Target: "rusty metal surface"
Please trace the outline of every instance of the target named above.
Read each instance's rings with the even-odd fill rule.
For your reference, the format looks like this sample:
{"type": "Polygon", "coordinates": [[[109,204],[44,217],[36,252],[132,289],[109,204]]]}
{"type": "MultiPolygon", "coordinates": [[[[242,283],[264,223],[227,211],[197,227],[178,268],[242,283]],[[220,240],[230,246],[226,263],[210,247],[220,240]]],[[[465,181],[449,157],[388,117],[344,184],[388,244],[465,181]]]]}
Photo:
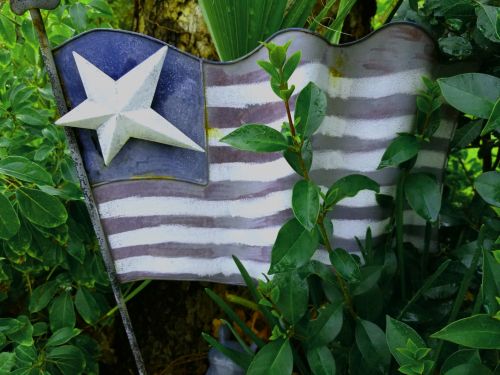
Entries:
{"type": "Polygon", "coordinates": [[[24,14],[27,10],[34,9],[38,9],[51,10],[56,8],[60,4],[60,0],[11,0],[10,5],[12,10],[15,14],[20,15],[24,14]]]}
{"type": "MultiPolygon", "coordinates": [[[[86,205],[92,222],[93,227],[99,242],[102,256],[107,269],[113,291],[124,325],[136,363],[139,375],[146,374],[144,363],[142,357],[133,329],[129,315],[125,304],[108,245],[99,217],[92,192],[84,167],[75,136],[71,128],[65,128],[65,133],[69,149],[77,171],[86,205]]],[[[61,116],[68,112],[61,85],[57,72],[47,35],[39,9],[31,8],[29,10],[40,44],[41,54],[49,76],[55,98],[58,111],[61,116]]],[[[19,5],[20,1],[12,1],[10,7],[19,5]]],[[[25,3],[49,3],[49,1],[45,2],[37,1],[30,2],[26,1],[25,3]]]]}

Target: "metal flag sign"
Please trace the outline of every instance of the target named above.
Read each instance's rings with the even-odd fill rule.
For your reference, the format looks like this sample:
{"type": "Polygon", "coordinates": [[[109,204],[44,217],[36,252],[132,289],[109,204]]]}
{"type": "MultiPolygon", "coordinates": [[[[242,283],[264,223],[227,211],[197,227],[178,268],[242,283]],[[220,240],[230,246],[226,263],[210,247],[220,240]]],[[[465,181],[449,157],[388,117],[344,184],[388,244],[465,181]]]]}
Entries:
{"type": "MultiPolygon", "coordinates": [[[[56,123],[75,128],[85,166],[118,276],[122,282],[147,278],[206,280],[224,282],[239,282],[239,274],[230,256],[237,255],[255,278],[267,271],[270,251],[280,227],[292,216],[290,202],[295,173],[280,154],[258,154],[235,150],[220,142],[220,138],[243,123],[268,123],[279,130],[286,115],[282,104],[270,88],[266,75],[255,62],[266,57],[263,47],[241,60],[227,64],[216,64],[187,55],[161,42],[139,34],[110,30],[94,30],[78,36],[54,51],[55,61],[66,97],[72,110],[56,123]]],[[[304,57],[292,80],[298,91],[312,80],[328,93],[327,116],[312,144],[316,151],[312,169],[313,178],[325,187],[347,174],[362,173],[380,182],[383,193],[393,194],[398,176],[396,168],[376,170],[383,153],[397,132],[411,132],[417,91],[421,86],[421,76],[431,75],[433,43],[423,31],[408,24],[395,24],[354,45],[333,47],[317,36],[300,30],[283,32],[273,37],[275,44],[293,40],[291,48],[301,50],[304,57]]],[[[345,201],[333,213],[336,246],[357,251],[354,237],[363,238],[369,226],[375,241],[382,241],[391,213],[379,207],[372,192],[345,201]]],[[[420,154],[416,167],[439,174],[445,164],[447,143],[451,129],[448,125],[420,154]]],[[[410,232],[419,234],[426,222],[407,220],[413,227],[410,232]]]]}
{"type": "MultiPolygon", "coordinates": [[[[290,205],[291,189],[297,177],[280,154],[257,154],[231,149],[219,139],[244,123],[265,123],[279,129],[286,116],[282,104],[272,91],[266,75],[255,62],[266,58],[266,49],[260,48],[241,59],[227,64],[206,61],[184,53],[156,39],[130,32],[98,29],[77,36],[51,52],[38,11],[31,2],[11,1],[23,5],[18,13],[29,8],[40,38],[42,51],[62,117],[57,121],[65,130],[78,171],[87,204],[140,373],[145,371],[118,283],[146,279],[206,280],[229,283],[241,282],[238,271],[231,258],[234,254],[242,261],[252,276],[257,277],[268,270],[271,249],[279,229],[292,214],[290,205]]],[[[334,47],[320,37],[304,30],[284,30],[270,39],[280,45],[292,39],[291,52],[301,49],[303,60],[291,80],[298,92],[312,80],[328,94],[327,115],[313,141],[315,152],[311,173],[319,185],[328,186],[343,176],[354,173],[367,175],[379,183],[383,194],[394,195],[399,172],[396,168],[377,169],[383,153],[398,133],[411,131],[422,76],[432,76],[435,44],[425,32],[411,24],[396,23],[385,27],[358,42],[334,47]]],[[[377,204],[374,195],[362,192],[355,197],[344,200],[332,214],[336,246],[357,252],[355,237],[364,238],[366,229],[370,226],[374,242],[383,241],[391,212],[377,204]]],[[[431,172],[441,179],[453,126],[451,121],[442,125],[432,142],[425,145],[416,162],[415,170],[431,172]]],[[[409,240],[418,245],[423,238],[425,222],[407,211],[405,221],[409,240]]],[[[320,251],[316,258],[327,261],[327,254],[320,251]]]]}

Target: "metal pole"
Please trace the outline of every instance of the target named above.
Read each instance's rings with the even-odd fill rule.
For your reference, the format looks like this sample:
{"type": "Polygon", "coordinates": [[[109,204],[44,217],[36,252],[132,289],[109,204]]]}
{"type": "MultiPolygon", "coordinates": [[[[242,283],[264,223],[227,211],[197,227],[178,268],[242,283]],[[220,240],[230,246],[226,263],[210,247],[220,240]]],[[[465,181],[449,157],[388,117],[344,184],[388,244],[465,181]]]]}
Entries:
{"type": "MultiPolygon", "coordinates": [[[[69,127],[64,127],[65,134],[72,158],[76,167],[77,172],[87,208],[100,246],[102,256],[107,270],[111,285],[122,319],[139,374],[146,375],[146,371],[142,356],[133,329],[116,273],[107,240],[104,233],[90,185],[73,131],[69,127]]],[[[37,3],[36,1],[32,2],[19,0],[11,0],[11,7],[18,14],[22,14],[25,10],[29,10],[33,24],[39,40],[42,57],[48,73],[59,114],[61,116],[68,112],[68,110],[63,91],[44,25],[39,8],[32,7],[21,9],[30,5],[25,3],[37,3]]]]}

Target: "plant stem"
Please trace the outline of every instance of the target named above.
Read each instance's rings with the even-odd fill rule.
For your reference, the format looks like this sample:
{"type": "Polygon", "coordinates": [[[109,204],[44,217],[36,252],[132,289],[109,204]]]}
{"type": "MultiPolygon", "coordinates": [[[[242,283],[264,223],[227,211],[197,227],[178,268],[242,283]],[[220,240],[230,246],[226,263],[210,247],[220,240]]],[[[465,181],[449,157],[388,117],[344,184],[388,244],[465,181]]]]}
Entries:
{"type": "Polygon", "coordinates": [[[259,308],[257,304],[249,300],[233,294],[227,293],[226,295],[226,299],[230,302],[237,304],[255,311],[259,311],[259,308]]]}
{"type": "Polygon", "coordinates": [[[422,274],[422,278],[425,278],[427,276],[427,272],[429,255],[430,246],[432,230],[432,226],[430,222],[428,221],[427,220],[425,228],[424,241],[424,246],[422,260],[421,266],[422,274]]]}
{"type": "Polygon", "coordinates": [[[403,238],[403,221],[404,199],[404,185],[407,174],[408,173],[406,169],[401,171],[401,175],[397,185],[396,198],[396,210],[395,214],[396,228],[396,240],[398,263],[399,269],[400,281],[401,295],[403,300],[405,300],[407,295],[406,290],[406,283],[404,251],[403,238]]]}
{"type": "MultiPolygon", "coordinates": [[[[466,272],[464,276],[455,300],[448,320],[447,325],[455,321],[458,315],[461,306],[464,300],[471,281],[477,268],[479,259],[482,252],[482,247],[478,245],[475,252],[469,268],[466,272]]],[[[440,340],[435,352],[434,361],[434,367],[438,363],[439,357],[443,347],[444,341],[440,340]]]]}
{"type": "Polygon", "coordinates": [[[443,263],[440,266],[432,276],[427,279],[419,290],[415,294],[401,311],[397,317],[397,320],[401,320],[408,308],[414,304],[423,293],[429,289],[436,280],[446,269],[451,262],[452,261],[448,259],[443,263]]]}
{"type": "Polygon", "coordinates": [[[293,138],[295,143],[296,132],[295,128],[291,114],[290,106],[289,104],[289,100],[285,100],[284,102],[287,114],[289,124],[291,133],[293,138]]]}

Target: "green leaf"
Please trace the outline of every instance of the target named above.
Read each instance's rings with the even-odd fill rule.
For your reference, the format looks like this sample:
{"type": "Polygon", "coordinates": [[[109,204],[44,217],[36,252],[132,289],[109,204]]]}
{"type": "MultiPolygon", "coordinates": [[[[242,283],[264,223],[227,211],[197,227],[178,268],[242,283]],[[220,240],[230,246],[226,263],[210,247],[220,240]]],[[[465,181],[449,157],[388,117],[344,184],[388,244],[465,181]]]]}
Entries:
{"type": "Polygon", "coordinates": [[[441,206],[441,194],[439,186],[436,179],[432,176],[425,173],[413,173],[406,176],[404,187],[405,196],[409,204],[416,213],[427,221],[435,222],[438,218],[439,213],[441,206]]]}
{"type": "Polygon", "coordinates": [[[85,359],[83,354],[77,347],[70,345],[58,346],[60,347],[51,348],[47,353],[47,360],[55,367],[64,375],[77,375],[82,374],[85,368],[85,359]]]}
{"type": "Polygon", "coordinates": [[[489,251],[483,248],[483,275],[481,292],[482,290],[482,301],[488,314],[495,314],[500,308],[496,298],[500,296],[500,265],[489,251]]]}
{"type": "Polygon", "coordinates": [[[71,340],[73,338],[77,336],[81,333],[81,330],[75,328],[65,327],[60,329],[53,333],[53,334],[48,340],[46,344],[46,347],[50,347],[59,346],[64,344],[71,340]]]}
{"type": "Polygon", "coordinates": [[[307,310],[309,295],[309,290],[307,281],[301,278],[297,271],[287,271],[289,272],[280,273],[275,276],[272,281],[272,285],[274,286],[272,297],[274,302],[282,314],[283,318],[293,325],[299,321],[304,315],[307,310]]]}
{"type": "Polygon", "coordinates": [[[463,126],[456,130],[452,142],[452,149],[459,149],[463,148],[467,146],[477,138],[481,134],[482,124],[483,120],[475,120],[469,122],[463,126]]]}
{"type": "Polygon", "coordinates": [[[333,341],[341,331],[343,323],[343,304],[329,304],[325,307],[318,308],[318,315],[315,320],[310,320],[307,326],[307,336],[306,345],[308,349],[318,348],[327,345],[333,341]]]}
{"type": "Polygon", "coordinates": [[[78,312],[86,323],[93,325],[99,319],[100,315],[100,309],[95,299],[88,289],[80,287],[77,292],[75,298],[75,306],[78,312]]]}
{"type": "Polygon", "coordinates": [[[269,343],[260,350],[257,353],[251,363],[246,374],[249,375],[291,375],[293,368],[293,360],[292,349],[289,340],[284,340],[280,339],[269,343]]]}
{"type": "Polygon", "coordinates": [[[300,61],[301,57],[301,51],[299,50],[292,54],[288,59],[284,65],[283,70],[283,77],[285,81],[288,81],[297,67],[300,61]]]}
{"type": "Polygon", "coordinates": [[[16,28],[14,23],[4,15],[0,13],[0,35],[4,38],[2,38],[6,45],[10,47],[12,47],[11,48],[15,46],[17,40],[16,33],[16,28]]]}
{"type": "Polygon", "coordinates": [[[441,373],[446,374],[450,370],[460,365],[469,363],[476,364],[481,364],[481,359],[478,350],[468,349],[463,349],[455,352],[450,355],[444,362],[441,368],[441,373]]]}
{"type": "Polygon", "coordinates": [[[243,369],[247,370],[251,362],[253,357],[246,353],[234,350],[230,348],[223,345],[209,335],[203,332],[202,336],[208,343],[235,363],[243,369]]]}
{"type": "Polygon", "coordinates": [[[23,181],[30,182],[40,185],[53,185],[53,181],[51,175],[44,169],[37,164],[21,156],[8,156],[0,161],[0,174],[2,174],[16,178],[23,181]]]}
{"type": "Polygon", "coordinates": [[[488,203],[497,207],[500,207],[500,172],[496,171],[490,171],[483,174],[476,179],[474,186],[479,195],[488,203]]]}
{"type": "Polygon", "coordinates": [[[15,364],[15,355],[14,353],[6,352],[1,352],[0,355],[0,375],[9,375],[11,370],[14,366],[15,364]]]}
{"type": "Polygon", "coordinates": [[[467,363],[455,367],[451,369],[442,375],[472,375],[470,374],[479,375],[493,375],[492,371],[485,366],[481,364],[471,363],[467,363]]]}
{"type": "Polygon", "coordinates": [[[34,289],[31,295],[29,305],[29,312],[34,313],[40,311],[46,307],[52,299],[57,291],[58,287],[57,281],[50,281],[43,284],[34,289]]]}
{"type": "Polygon", "coordinates": [[[68,217],[66,209],[59,199],[39,190],[22,187],[16,191],[16,195],[21,211],[29,221],[42,227],[49,228],[53,228],[65,223],[68,217]]]}
{"type": "Polygon", "coordinates": [[[483,136],[493,131],[500,132],[500,99],[498,100],[497,100],[485,126],[481,134],[483,136]]]}
{"type": "Polygon", "coordinates": [[[281,69],[283,66],[286,60],[286,50],[287,49],[282,46],[274,46],[274,48],[270,49],[269,54],[269,58],[271,62],[276,68],[281,69]]]}
{"type": "Polygon", "coordinates": [[[438,83],[441,89],[442,94],[446,101],[455,108],[462,112],[486,119],[490,117],[494,104],[500,95],[500,78],[480,73],[468,73],[446,78],[438,79],[438,83]]]}
{"type": "Polygon", "coordinates": [[[415,157],[418,153],[420,149],[420,143],[418,139],[413,135],[409,134],[401,134],[396,138],[392,141],[384,153],[381,161],[378,167],[378,169],[386,167],[397,167],[402,163],[407,161],[415,157]]]}
{"type": "Polygon", "coordinates": [[[85,256],[85,247],[82,241],[74,236],[70,236],[67,249],[68,253],[74,258],[81,264],[83,264],[85,256]]]}
{"type": "Polygon", "coordinates": [[[500,32],[498,28],[498,19],[500,19],[500,8],[484,4],[478,3],[479,6],[476,8],[477,20],[477,28],[485,37],[494,42],[500,42],[500,32]]]}
{"type": "Polygon", "coordinates": [[[16,360],[18,368],[19,367],[30,367],[37,358],[38,356],[36,349],[34,346],[26,346],[18,345],[15,349],[16,360]]]}
{"type": "Polygon", "coordinates": [[[265,125],[259,124],[248,124],[240,127],[224,137],[220,141],[228,144],[238,149],[247,151],[260,152],[273,152],[286,150],[288,147],[287,139],[278,131],[265,125]]]}
{"type": "Polygon", "coordinates": [[[278,233],[277,238],[271,252],[271,265],[269,271],[270,274],[280,272],[284,272],[291,269],[295,269],[307,263],[317,248],[319,243],[319,234],[318,230],[309,231],[302,226],[297,219],[292,219],[285,223],[278,233]]]}
{"type": "Polygon", "coordinates": [[[293,186],[292,203],[293,212],[296,218],[304,228],[310,231],[314,228],[320,211],[319,190],[318,186],[311,181],[304,180],[300,180],[293,186]]]}
{"type": "Polygon", "coordinates": [[[329,348],[324,346],[317,348],[313,349],[309,349],[306,354],[308,363],[312,371],[313,375],[336,375],[336,364],[333,356],[329,348]]]}
{"type": "Polygon", "coordinates": [[[271,63],[267,61],[266,61],[261,60],[257,61],[257,64],[273,78],[278,81],[280,80],[279,72],[278,71],[271,63]]]}
{"type": "Polygon", "coordinates": [[[375,323],[361,319],[356,322],[355,334],[356,340],[356,344],[366,362],[373,368],[377,368],[385,373],[389,366],[391,359],[391,355],[386,342],[384,333],[375,323]]]}
{"type": "Polygon", "coordinates": [[[388,316],[386,318],[386,338],[389,350],[400,366],[410,363],[407,357],[401,354],[397,349],[406,347],[408,340],[410,340],[420,348],[425,348],[426,344],[414,329],[402,322],[401,322],[388,316]]]}
{"type": "Polygon", "coordinates": [[[27,316],[21,315],[17,319],[22,325],[20,329],[7,335],[11,341],[15,342],[22,346],[32,346],[34,342],[33,339],[33,327],[30,321],[27,316]]]}
{"type": "Polygon", "coordinates": [[[448,36],[446,37],[439,38],[438,43],[441,50],[446,54],[462,59],[471,55],[473,51],[473,47],[469,40],[461,36],[448,36]]]}
{"type": "Polygon", "coordinates": [[[341,200],[348,197],[353,197],[363,190],[371,190],[378,193],[380,189],[378,183],[371,179],[363,175],[356,174],[352,174],[339,179],[330,187],[326,195],[325,201],[327,208],[336,204],[341,200]]]}
{"type": "Polygon", "coordinates": [[[327,101],[325,93],[317,86],[311,82],[305,87],[304,87],[298,96],[294,114],[295,122],[297,123],[300,117],[300,121],[296,127],[298,133],[302,135],[304,138],[308,138],[315,133],[320,126],[326,114],[327,101]]]}
{"type": "Polygon", "coordinates": [[[330,252],[329,256],[331,263],[334,267],[336,272],[344,279],[350,282],[356,282],[360,280],[360,269],[358,264],[355,260],[346,250],[340,248],[336,248],[333,252],[330,252]]]}
{"type": "Polygon", "coordinates": [[[54,300],[49,309],[49,317],[51,330],[54,332],[62,328],[67,327],[74,328],[76,320],[73,301],[69,292],[64,292],[54,300]]]}
{"type": "Polygon", "coordinates": [[[0,192],[0,239],[7,240],[13,236],[19,231],[20,227],[20,222],[18,216],[9,200],[5,195],[0,192]]]}
{"type": "Polygon", "coordinates": [[[485,314],[479,314],[471,317],[459,320],[452,323],[445,327],[441,330],[431,335],[432,338],[444,340],[452,342],[456,344],[472,348],[481,349],[500,349],[500,321],[485,314]]]}

